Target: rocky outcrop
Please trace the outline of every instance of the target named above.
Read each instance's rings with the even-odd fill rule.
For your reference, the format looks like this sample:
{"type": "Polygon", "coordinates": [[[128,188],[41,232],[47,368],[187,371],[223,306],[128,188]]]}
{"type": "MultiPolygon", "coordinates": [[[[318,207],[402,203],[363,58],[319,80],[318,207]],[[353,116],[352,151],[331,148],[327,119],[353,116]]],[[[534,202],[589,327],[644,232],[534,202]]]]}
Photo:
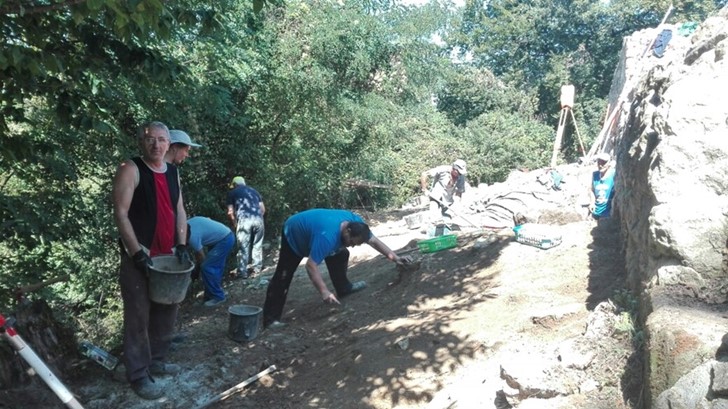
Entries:
{"type": "Polygon", "coordinates": [[[610,94],[610,106],[619,109],[613,126],[601,149],[614,151],[617,159],[616,203],[621,223],[630,286],[641,294],[643,323],[646,335],[645,408],[697,408],[728,407],[727,394],[716,386],[725,384],[717,352],[728,329],[728,272],[726,265],[728,228],[728,63],[724,53],[728,47],[728,7],[724,7],[718,14],[706,20],[689,36],[678,35],[677,25],[672,27],[674,34],[662,59],[643,51],[662,28],[639,32],[625,39],[621,59],[610,94]]]}

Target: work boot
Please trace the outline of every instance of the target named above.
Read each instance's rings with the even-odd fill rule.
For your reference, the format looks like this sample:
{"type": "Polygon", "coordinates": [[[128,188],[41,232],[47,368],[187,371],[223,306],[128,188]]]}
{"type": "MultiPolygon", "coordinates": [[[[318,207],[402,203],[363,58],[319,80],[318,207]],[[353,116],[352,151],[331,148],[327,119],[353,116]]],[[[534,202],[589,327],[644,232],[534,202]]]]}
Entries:
{"type": "Polygon", "coordinates": [[[163,396],[164,394],[162,387],[158,384],[156,384],[152,378],[148,376],[143,377],[145,378],[138,379],[132,382],[131,385],[132,390],[140,397],[146,400],[155,400],[163,396]]]}
{"type": "Polygon", "coordinates": [[[353,283],[352,282],[351,288],[346,292],[339,295],[340,299],[341,298],[362,290],[366,288],[368,284],[364,281],[357,281],[353,283]]]}
{"type": "Polygon", "coordinates": [[[282,328],[286,327],[287,324],[277,320],[275,320],[265,325],[265,329],[276,330],[282,329],[282,328]]]}
{"type": "Polygon", "coordinates": [[[211,298],[203,303],[204,306],[207,307],[213,307],[217,306],[226,302],[226,298],[221,299],[211,298]]]}
{"type": "Polygon", "coordinates": [[[352,287],[349,294],[357,292],[362,290],[366,288],[367,287],[367,283],[364,281],[357,281],[353,283],[352,282],[352,287]]]}
{"type": "Polygon", "coordinates": [[[181,371],[181,367],[179,365],[162,362],[163,361],[153,360],[149,367],[149,372],[153,375],[157,376],[166,375],[176,375],[181,371]]]}

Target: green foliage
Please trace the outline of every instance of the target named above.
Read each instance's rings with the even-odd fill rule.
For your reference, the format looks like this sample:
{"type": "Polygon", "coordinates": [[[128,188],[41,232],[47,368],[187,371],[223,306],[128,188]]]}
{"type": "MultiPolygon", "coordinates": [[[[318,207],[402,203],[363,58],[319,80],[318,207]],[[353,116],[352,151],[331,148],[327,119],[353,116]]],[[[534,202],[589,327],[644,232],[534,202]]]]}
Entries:
{"type": "Polygon", "coordinates": [[[444,77],[446,81],[437,95],[437,109],[444,112],[453,123],[459,126],[463,126],[469,121],[487,112],[501,111],[506,112],[516,112],[528,116],[534,113],[535,107],[529,96],[504,84],[488,70],[480,69],[467,65],[462,64],[448,77],[444,77]]]}
{"type": "Polygon", "coordinates": [[[644,332],[642,331],[638,315],[638,310],[639,302],[635,296],[629,291],[625,289],[620,289],[615,291],[611,299],[618,308],[618,316],[615,325],[616,334],[625,334],[630,337],[631,341],[636,347],[640,348],[644,342],[644,332]]]}
{"type": "Polygon", "coordinates": [[[136,152],[130,135],[139,122],[150,117],[150,112],[157,111],[171,83],[187,72],[180,62],[163,54],[160,47],[174,22],[159,1],[121,2],[85,2],[64,13],[51,8],[44,12],[39,9],[5,16],[1,32],[3,43],[9,46],[0,52],[0,73],[5,89],[0,98],[0,212],[3,222],[0,228],[0,290],[0,303],[3,311],[10,311],[15,288],[67,275],[70,279],[25,296],[47,298],[55,309],[66,313],[89,335],[112,341],[118,333],[120,306],[117,283],[118,257],[117,233],[111,218],[110,182],[117,163],[136,152]]]}
{"type": "Polygon", "coordinates": [[[615,325],[615,329],[617,333],[624,334],[631,334],[635,332],[635,327],[630,314],[626,312],[623,312],[618,315],[615,325]]]}
{"type": "Polygon", "coordinates": [[[625,289],[620,289],[615,291],[612,297],[613,301],[618,308],[622,311],[627,312],[631,314],[636,314],[639,305],[638,301],[634,295],[629,291],[625,289]]]}
{"type": "Polygon", "coordinates": [[[541,123],[523,116],[502,111],[487,113],[469,122],[467,128],[461,132],[466,144],[469,148],[468,160],[469,170],[468,180],[472,183],[485,183],[490,184],[505,180],[512,169],[535,169],[548,165],[553,135],[553,129],[541,123]]]}
{"type": "MultiPolygon", "coordinates": [[[[0,157],[18,160],[27,157],[28,151],[23,149],[14,150],[18,143],[5,144],[6,139],[19,142],[9,127],[9,123],[22,123],[28,120],[30,106],[45,106],[54,111],[60,124],[73,126],[84,131],[91,129],[106,131],[115,130],[109,111],[99,99],[107,101],[117,99],[124,91],[117,88],[114,79],[121,75],[126,76],[135,82],[148,83],[175,76],[180,68],[158,53],[150,43],[173,24],[158,0],[148,0],[133,3],[114,1],[84,2],[72,6],[69,14],[51,7],[47,11],[41,6],[28,8],[18,14],[7,14],[3,22],[0,40],[5,46],[0,53],[0,75],[5,91],[0,96],[0,129],[3,141],[0,157]]],[[[5,5],[9,12],[13,5],[5,5]]]]}

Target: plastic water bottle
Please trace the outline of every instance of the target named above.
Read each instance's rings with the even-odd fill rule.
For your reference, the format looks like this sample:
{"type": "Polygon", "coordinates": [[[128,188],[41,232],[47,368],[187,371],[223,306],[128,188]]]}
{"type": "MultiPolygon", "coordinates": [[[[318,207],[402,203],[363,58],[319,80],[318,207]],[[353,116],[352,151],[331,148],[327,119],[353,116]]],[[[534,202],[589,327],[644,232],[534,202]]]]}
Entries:
{"type": "Polygon", "coordinates": [[[80,345],[80,352],[92,360],[98,363],[107,369],[112,370],[116,367],[118,363],[118,359],[103,349],[94,345],[87,341],[83,341],[80,345]]]}
{"type": "Polygon", "coordinates": [[[427,233],[428,237],[432,238],[450,234],[451,230],[448,225],[442,224],[436,224],[438,225],[431,224],[428,228],[427,233]]]}

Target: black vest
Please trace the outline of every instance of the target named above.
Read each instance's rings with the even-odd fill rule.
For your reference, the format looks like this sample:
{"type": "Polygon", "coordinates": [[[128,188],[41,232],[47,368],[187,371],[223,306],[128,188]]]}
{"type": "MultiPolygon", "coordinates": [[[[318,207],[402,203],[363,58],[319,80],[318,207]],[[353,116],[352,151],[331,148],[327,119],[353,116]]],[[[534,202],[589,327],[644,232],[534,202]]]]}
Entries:
{"type": "MultiPolygon", "coordinates": [[[[155,231],[157,212],[156,193],[154,179],[154,172],[144,163],[140,157],[136,157],[132,159],[139,171],[139,183],[134,192],[128,213],[129,218],[136,236],[140,244],[149,249],[151,246],[155,231]]],[[[167,163],[167,169],[165,173],[173,212],[176,220],[178,199],[180,195],[180,191],[178,175],[178,171],[175,165],[167,163]]]]}

